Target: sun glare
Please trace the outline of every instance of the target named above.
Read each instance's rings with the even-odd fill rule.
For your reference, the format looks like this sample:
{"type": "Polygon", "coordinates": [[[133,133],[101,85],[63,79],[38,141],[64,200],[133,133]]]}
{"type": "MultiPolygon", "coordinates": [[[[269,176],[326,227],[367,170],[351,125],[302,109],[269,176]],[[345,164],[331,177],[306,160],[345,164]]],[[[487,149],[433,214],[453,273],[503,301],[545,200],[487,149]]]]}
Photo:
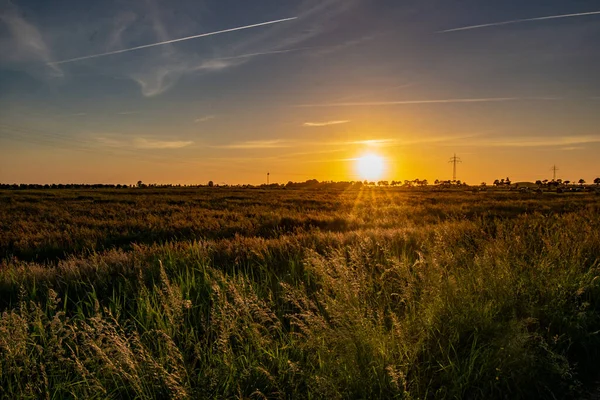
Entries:
{"type": "Polygon", "coordinates": [[[356,164],[356,168],[359,175],[361,179],[372,180],[376,180],[381,178],[385,168],[384,158],[378,155],[374,154],[367,154],[357,159],[356,164]]]}

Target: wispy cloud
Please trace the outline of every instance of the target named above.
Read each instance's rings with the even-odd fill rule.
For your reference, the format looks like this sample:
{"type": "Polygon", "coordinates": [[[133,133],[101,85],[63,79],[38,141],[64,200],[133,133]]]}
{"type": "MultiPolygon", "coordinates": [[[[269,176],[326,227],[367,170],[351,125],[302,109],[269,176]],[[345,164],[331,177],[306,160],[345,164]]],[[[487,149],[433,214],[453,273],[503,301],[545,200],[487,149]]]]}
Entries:
{"type": "Polygon", "coordinates": [[[154,140],[142,138],[136,138],[133,142],[135,147],[142,149],[176,149],[186,147],[194,143],[191,141],[166,141],[154,140]]]}
{"type": "Polygon", "coordinates": [[[360,0],[300,0],[288,10],[291,17],[194,35],[202,29],[203,18],[207,19],[206,23],[213,24],[215,20],[210,18],[212,6],[197,4],[205,11],[193,17],[176,16],[172,13],[168,4],[157,0],[147,0],[139,3],[133,2],[129,10],[116,17],[109,26],[90,27],[88,32],[82,32],[73,37],[63,36],[69,39],[68,48],[66,41],[64,49],[74,49],[75,53],[67,54],[56,61],[50,57],[48,61],[52,67],[65,69],[77,62],[87,62],[86,67],[111,76],[123,76],[137,82],[143,96],[150,97],[160,95],[176,85],[183,76],[193,75],[197,76],[216,73],[239,67],[258,58],[319,49],[320,47],[300,47],[301,44],[335,27],[334,20],[360,0]],[[204,37],[214,40],[200,40],[191,47],[176,46],[179,42],[195,40],[204,37]],[[95,35],[99,38],[95,41],[86,40],[95,35]],[[147,44],[138,45],[142,39],[147,39],[147,44]]]}
{"type": "Polygon", "coordinates": [[[289,147],[293,144],[280,139],[274,140],[267,140],[251,141],[239,142],[226,145],[212,146],[218,148],[235,149],[261,149],[284,148],[289,147]]]}
{"type": "Polygon", "coordinates": [[[17,63],[31,63],[40,62],[46,64],[45,72],[53,77],[62,77],[63,73],[61,69],[56,66],[49,64],[52,58],[51,52],[39,30],[31,23],[25,20],[20,14],[19,10],[8,1],[9,6],[0,11],[0,20],[7,28],[10,35],[10,40],[1,44],[0,51],[2,58],[6,61],[11,61],[17,63]]]}
{"type": "Polygon", "coordinates": [[[162,93],[174,85],[182,75],[196,72],[203,73],[216,72],[240,65],[255,57],[284,53],[303,50],[304,49],[287,49],[289,50],[270,51],[244,54],[236,56],[199,60],[198,56],[187,54],[184,55],[177,53],[166,52],[155,57],[149,64],[141,66],[139,70],[131,73],[130,77],[139,84],[142,90],[142,94],[147,97],[151,97],[162,93]]]}
{"type": "Polygon", "coordinates": [[[488,147],[521,147],[525,148],[538,147],[549,147],[564,146],[573,149],[578,145],[600,143],[600,135],[580,135],[576,136],[541,137],[526,137],[512,138],[492,139],[472,140],[461,144],[466,145],[488,147]]]}
{"type": "Polygon", "coordinates": [[[388,145],[394,145],[399,143],[401,142],[397,139],[371,139],[367,140],[363,140],[344,142],[345,144],[360,145],[365,145],[371,147],[380,147],[388,145]]]}
{"type": "Polygon", "coordinates": [[[194,123],[199,123],[206,122],[210,120],[212,120],[216,118],[217,117],[213,115],[209,115],[207,116],[201,117],[194,120],[194,123]]]}
{"type": "Polygon", "coordinates": [[[347,145],[356,145],[372,147],[385,147],[408,146],[422,144],[429,144],[449,142],[454,142],[458,140],[467,139],[482,136],[482,133],[473,133],[469,134],[465,134],[457,135],[453,134],[433,136],[422,136],[415,138],[385,138],[361,140],[354,140],[339,142],[334,141],[324,143],[328,145],[342,146],[347,145]]]}
{"type": "Polygon", "coordinates": [[[259,56],[279,54],[309,50],[314,49],[313,47],[300,47],[302,48],[297,48],[277,50],[267,51],[252,53],[244,54],[236,56],[218,58],[217,60],[227,61],[228,60],[236,60],[255,57],[259,56]]]}
{"type": "Polygon", "coordinates": [[[305,104],[295,105],[295,107],[344,107],[367,106],[384,106],[420,104],[435,104],[458,103],[474,103],[497,102],[504,102],[522,100],[522,98],[516,97],[497,97],[493,98],[469,98],[422,100],[408,100],[396,101],[374,102],[356,102],[334,103],[327,103],[305,104]]]}
{"type": "Polygon", "coordinates": [[[305,122],[302,126],[309,127],[322,127],[334,125],[345,124],[350,122],[350,120],[331,120],[333,121],[315,122],[305,122]]]}
{"type": "Polygon", "coordinates": [[[96,137],[97,141],[104,145],[111,147],[137,149],[177,149],[189,146],[194,143],[191,141],[170,141],[150,139],[138,137],[131,139],[122,139],[109,136],[104,136],[100,137],[96,137]]]}
{"type": "Polygon", "coordinates": [[[520,23],[538,21],[555,19],[568,18],[598,15],[600,14],[600,11],[593,11],[589,12],[577,13],[569,14],[565,14],[548,16],[531,18],[510,20],[492,23],[483,24],[467,26],[439,31],[438,33],[445,33],[468,30],[476,29],[520,23]]]}
{"type": "Polygon", "coordinates": [[[118,112],[118,115],[127,115],[138,114],[141,112],[137,111],[121,111],[123,112],[118,112]]]}
{"type": "Polygon", "coordinates": [[[216,31],[169,40],[132,47],[124,49],[89,55],[53,62],[48,64],[55,65],[68,63],[118,54],[144,49],[152,47],[161,46],[168,44],[189,40],[222,34],[237,31],[255,28],[262,26],[275,24],[293,20],[298,17],[290,17],[292,18],[287,18],[243,26],[216,31]]]}

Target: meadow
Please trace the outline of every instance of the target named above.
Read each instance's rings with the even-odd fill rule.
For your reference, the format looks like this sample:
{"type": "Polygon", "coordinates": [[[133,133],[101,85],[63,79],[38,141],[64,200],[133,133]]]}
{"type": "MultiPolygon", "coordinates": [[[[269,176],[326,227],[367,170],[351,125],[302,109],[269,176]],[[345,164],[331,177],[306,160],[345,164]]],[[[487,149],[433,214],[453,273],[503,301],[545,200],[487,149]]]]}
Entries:
{"type": "Polygon", "coordinates": [[[170,188],[0,190],[0,398],[94,398],[181,399],[193,398],[310,399],[454,399],[585,398],[597,395],[600,348],[600,197],[590,193],[522,193],[494,190],[484,192],[366,187],[350,189],[244,189],[215,187],[191,189],[170,188]]]}

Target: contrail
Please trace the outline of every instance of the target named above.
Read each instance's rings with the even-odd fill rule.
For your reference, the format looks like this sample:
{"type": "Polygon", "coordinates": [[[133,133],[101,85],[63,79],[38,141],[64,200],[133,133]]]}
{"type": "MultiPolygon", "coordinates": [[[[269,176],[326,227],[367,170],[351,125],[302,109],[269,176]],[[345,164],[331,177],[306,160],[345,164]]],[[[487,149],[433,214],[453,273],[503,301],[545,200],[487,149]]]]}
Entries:
{"type": "Polygon", "coordinates": [[[521,98],[515,97],[503,97],[501,98],[474,98],[452,99],[426,100],[388,101],[390,102],[365,102],[343,103],[306,104],[297,105],[294,107],[341,107],[364,106],[382,106],[399,105],[422,104],[456,103],[468,103],[491,102],[501,102],[522,100],[521,98]]]}
{"type": "Polygon", "coordinates": [[[303,47],[301,48],[297,48],[278,50],[269,51],[253,53],[246,54],[235,56],[218,58],[215,60],[233,60],[238,59],[249,58],[259,56],[285,53],[316,49],[320,47],[303,47]]]}
{"type": "Polygon", "coordinates": [[[270,21],[239,27],[206,33],[170,40],[154,43],[119,50],[108,52],[90,55],[69,59],[48,63],[48,65],[57,65],[89,59],[102,57],[117,54],[163,45],[183,41],[221,34],[231,32],[249,29],[267,25],[270,25],[280,23],[297,19],[299,17],[288,18],[270,21]]]}
{"type": "Polygon", "coordinates": [[[500,22],[469,26],[439,31],[436,33],[444,33],[467,30],[483,28],[488,27],[497,26],[520,23],[525,22],[555,19],[575,17],[585,16],[596,15],[600,14],[600,11],[594,11],[590,12],[568,14],[540,17],[523,19],[519,19],[500,22]]]}

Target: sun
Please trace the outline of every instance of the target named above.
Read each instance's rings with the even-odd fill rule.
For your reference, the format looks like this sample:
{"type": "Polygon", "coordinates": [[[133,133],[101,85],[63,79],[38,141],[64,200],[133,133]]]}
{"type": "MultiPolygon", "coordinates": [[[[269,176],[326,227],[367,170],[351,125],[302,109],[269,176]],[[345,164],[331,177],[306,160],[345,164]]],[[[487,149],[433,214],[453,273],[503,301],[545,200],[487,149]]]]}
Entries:
{"type": "Polygon", "coordinates": [[[356,160],[356,168],[359,175],[361,179],[372,180],[376,180],[381,178],[383,174],[385,167],[385,163],[384,158],[378,155],[374,154],[367,154],[362,156],[356,160]]]}

